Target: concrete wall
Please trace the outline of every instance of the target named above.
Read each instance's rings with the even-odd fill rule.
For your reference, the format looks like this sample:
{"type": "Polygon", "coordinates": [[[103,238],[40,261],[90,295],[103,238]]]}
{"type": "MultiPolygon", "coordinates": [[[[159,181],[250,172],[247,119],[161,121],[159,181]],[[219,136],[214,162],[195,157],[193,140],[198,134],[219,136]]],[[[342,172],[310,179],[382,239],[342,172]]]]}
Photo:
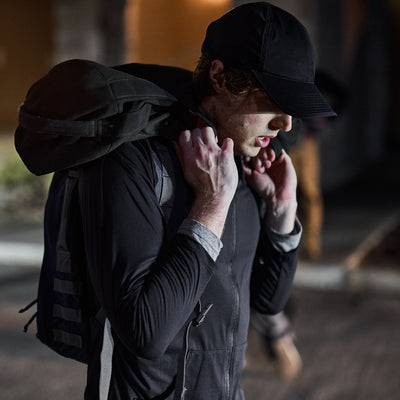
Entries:
{"type": "Polygon", "coordinates": [[[120,63],[124,60],[125,52],[124,29],[124,14],[125,0],[55,0],[54,15],[54,39],[55,37],[53,63],[57,63],[67,59],[76,58],[83,58],[93,60],[108,65],[112,65],[120,63]]]}
{"type": "Polygon", "coordinates": [[[385,2],[378,0],[341,0],[318,0],[317,5],[317,20],[318,26],[317,47],[320,61],[319,65],[347,85],[349,90],[349,104],[331,128],[321,137],[322,175],[325,189],[333,188],[340,183],[348,181],[374,162],[382,158],[386,150],[386,135],[388,112],[387,104],[388,88],[388,54],[386,30],[387,20],[385,2]]]}

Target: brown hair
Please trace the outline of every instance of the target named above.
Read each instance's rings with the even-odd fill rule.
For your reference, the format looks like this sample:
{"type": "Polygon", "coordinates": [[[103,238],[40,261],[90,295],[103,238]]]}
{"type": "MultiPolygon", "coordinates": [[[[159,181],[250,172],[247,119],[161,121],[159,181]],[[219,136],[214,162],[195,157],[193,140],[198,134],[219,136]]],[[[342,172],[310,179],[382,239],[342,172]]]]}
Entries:
{"type": "MultiPolygon", "coordinates": [[[[260,90],[260,86],[259,85],[251,73],[252,72],[246,70],[228,66],[224,66],[225,83],[226,87],[233,95],[237,96],[243,94],[260,90]]],[[[200,100],[206,96],[216,94],[209,77],[210,67],[213,60],[207,54],[203,53],[200,58],[193,74],[193,81],[196,94],[200,100]]]]}

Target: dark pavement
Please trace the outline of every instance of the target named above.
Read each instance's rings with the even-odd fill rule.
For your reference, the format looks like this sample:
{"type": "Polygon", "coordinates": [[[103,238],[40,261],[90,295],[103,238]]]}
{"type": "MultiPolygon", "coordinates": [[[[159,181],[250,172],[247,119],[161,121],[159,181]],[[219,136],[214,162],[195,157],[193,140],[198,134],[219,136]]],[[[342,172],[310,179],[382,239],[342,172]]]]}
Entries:
{"type": "MultiPolygon", "coordinates": [[[[400,398],[400,260],[399,255],[400,239],[391,233],[399,222],[400,199],[399,174],[396,157],[388,159],[387,163],[379,168],[373,167],[354,182],[325,196],[324,253],[320,261],[312,263],[300,261],[291,301],[292,309],[291,320],[296,336],[296,342],[303,361],[303,370],[292,382],[281,381],[275,373],[274,365],[267,357],[258,334],[251,330],[249,334],[249,346],[246,365],[242,378],[247,400],[395,400],[400,398]],[[390,255],[385,246],[390,235],[392,243],[390,255]],[[386,178],[381,179],[382,167],[386,178]]],[[[34,336],[35,328],[34,323],[27,334],[22,333],[23,326],[30,316],[31,310],[21,316],[17,311],[35,298],[41,250],[41,228],[37,223],[11,219],[3,215],[0,223],[0,400],[22,400],[83,399],[85,367],[81,364],[60,357],[42,345],[34,336]]]]}
{"type": "Polygon", "coordinates": [[[291,382],[283,382],[277,378],[260,349],[262,344],[255,332],[250,332],[248,365],[243,374],[243,384],[248,399],[303,400],[393,400],[399,399],[400,389],[399,369],[400,363],[400,347],[399,343],[400,321],[400,297],[388,296],[384,294],[377,294],[330,292],[318,292],[310,290],[295,290],[293,296],[296,306],[295,315],[292,320],[297,339],[297,346],[303,361],[303,368],[299,376],[291,382]]]}
{"type": "Polygon", "coordinates": [[[296,342],[303,361],[303,370],[291,383],[277,379],[273,364],[266,356],[260,336],[254,331],[250,330],[247,363],[242,380],[248,399],[305,400],[395,400],[400,398],[400,225],[400,172],[397,164],[399,158],[395,155],[388,158],[384,164],[374,165],[354,181],[338,190],[325,196],[324,252],[321,261],[313,263],[300,261],[291,303],[294,312],[291,319],[296,336],[296,342]]]}

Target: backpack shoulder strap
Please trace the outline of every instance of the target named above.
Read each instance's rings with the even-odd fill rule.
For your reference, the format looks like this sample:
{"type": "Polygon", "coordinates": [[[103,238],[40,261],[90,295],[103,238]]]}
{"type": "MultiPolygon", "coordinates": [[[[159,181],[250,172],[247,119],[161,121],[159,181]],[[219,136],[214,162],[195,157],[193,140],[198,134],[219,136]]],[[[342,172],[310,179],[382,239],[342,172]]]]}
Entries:
{"type": "Polygon", "coordinates": [[[151,152],[155,168],[157,180],[155,188],[159,203],[163,211],[166,221],[168,221],[171,215],[174,203],[176,175],[175,174],[175,163],[169,147],[154,139],[151,143],[151,152]]]}
{"type": "MultiPolygon", "coordinates": [[[[57,244],[57,251],[68,251],[67,238],[68,221],[70,220],[70,216],[71,204],[73,193],[78,184],[80,169],[71,169],[67,171],[67,176],[65,181],[64,192],[60,222],[59,232],[57,244]]],[[[70,264],[70,260],[62,257],[57,257],[57,270],[63,272],[72,273],[71,265],[70,264]]]]}

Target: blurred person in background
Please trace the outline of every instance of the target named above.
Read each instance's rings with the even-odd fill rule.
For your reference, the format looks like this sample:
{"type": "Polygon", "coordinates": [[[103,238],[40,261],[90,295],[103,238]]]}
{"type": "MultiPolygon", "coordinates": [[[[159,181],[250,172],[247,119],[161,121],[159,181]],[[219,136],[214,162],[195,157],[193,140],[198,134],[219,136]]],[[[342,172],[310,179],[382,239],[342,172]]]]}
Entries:
{"type": "MultiPolygon", "coordinates": [[[[320,135],[329,128],[335,119],[331,117],[293,119],[291,136],[281,131],[278,136],[283,146],[290,155],[297,174],[299,210],[304,230],[300,245],[301,255],[303,259],[315,261],[320,258],[322,250],[321,238],[323,218],[323,202],[320,178],[320,159],[318,142],[320,135]]],[[[284,380],[292,380],[299,374],[302,368],[302,359],[295,343],[296,336],[290,320],[295,311],[294,301],[290,300],[284,310],[275,315],[265,315],[252,310],[251,323],[254,328],[261,336],[269,360],[275,365],[278,376],[284,380]]],[[[345,85],[323,70],[317,68],[314,80],[322,92],[330,101],[336,111],[342,113],[348,104],[349,90],[345,85]]]]}
{"type": "MultiPolygon", "coordinates": [[[[319,141],[320,135],[328,130],[335,119],[331,117],[321,117],[319,118],[305,118],[300,121],[295,121],[293,130],[296,133],[290,137],[294,139],[291,144],[290,155],[296,171],[298,180],[298,190],[299,211],[304,229],[300,247],[300,255],[304,260],[317,261],[321,256],[323,247],[322,242],[323,212],[324,214],[323,199],[321,187],[319,141]]],[[[330,74],[318,68],[315,75],[315,81],[322,93],[327,97],[337,113],[342,113],[348,102],[348,91],[347,87],[336,79],[330,74]]]]}

